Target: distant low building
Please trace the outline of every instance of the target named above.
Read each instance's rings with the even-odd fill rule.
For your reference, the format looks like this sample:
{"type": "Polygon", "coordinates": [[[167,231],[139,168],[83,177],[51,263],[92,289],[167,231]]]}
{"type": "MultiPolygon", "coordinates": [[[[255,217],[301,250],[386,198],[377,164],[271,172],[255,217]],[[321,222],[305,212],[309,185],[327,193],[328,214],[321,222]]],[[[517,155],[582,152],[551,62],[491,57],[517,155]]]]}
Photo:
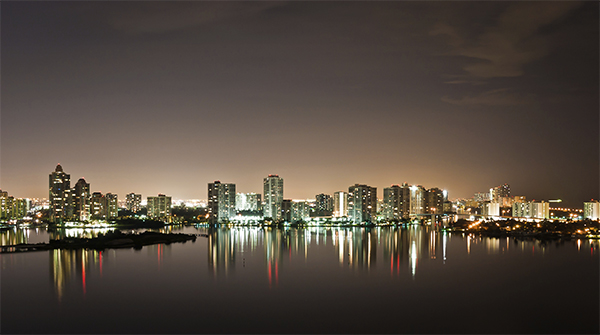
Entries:
{"type": "Polygon", "coordinates": [[[550,218],[549,203],[543,201],[541,202],[517,202],[513,203],[512,210],[512,216],[515,217],[531,218],[542,219],[546,219],[550,218]]]}

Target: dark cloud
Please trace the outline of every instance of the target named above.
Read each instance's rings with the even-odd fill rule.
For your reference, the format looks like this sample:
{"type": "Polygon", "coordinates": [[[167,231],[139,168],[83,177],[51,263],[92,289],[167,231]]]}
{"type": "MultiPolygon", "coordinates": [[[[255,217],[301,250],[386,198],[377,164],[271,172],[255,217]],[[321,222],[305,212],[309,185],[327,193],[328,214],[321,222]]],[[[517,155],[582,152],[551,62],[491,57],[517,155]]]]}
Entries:
{"type": "Polygon", "coordinates": [[[464,37],[453,27],[444,23],[439,23],[430,31],[430,35],[446,35],[448,39],[448,44],[454,48],[448,53],[451,55],[468,57],[474,60],[463,67],[470,78],[518,77],[524,74],[524,66],[547,55],[551,50],[548,42],[549,36],[542,30],[547,26],[557,23],[575,9],[581,6],[581,2],[569,1],[567,2],[520,2],[509,5],[500,15],[495,23],[489,26],[473,40],[464,37]]]}
{"type": "Polygon", "coordinates": [[[506,88],[490,90],[476,95],[468,95],[458,99],[454,99],[447,96],[442,97],[442,101],[452,104],[462,106],[508,106],[529,105],[535,103],[535,96],[531,94],[525,94],[517,93],[510,89],[506,88]]]}

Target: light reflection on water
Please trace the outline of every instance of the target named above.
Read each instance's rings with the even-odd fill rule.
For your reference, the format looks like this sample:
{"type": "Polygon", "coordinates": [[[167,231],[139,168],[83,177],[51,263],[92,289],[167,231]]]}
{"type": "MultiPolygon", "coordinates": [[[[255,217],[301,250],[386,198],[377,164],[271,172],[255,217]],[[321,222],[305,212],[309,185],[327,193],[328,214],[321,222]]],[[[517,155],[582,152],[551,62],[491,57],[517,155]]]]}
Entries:
{"type": "MultiPolygon", "coordinates": [[[[343,228],[338,227],[279,228],[243,227],[233,227],[200,228],[184,227],[160,229],[161,232],[181,232],[198,234],[207,239],[207,264],[209,272],[215,278],[225,278],[234,273],[236,268],[243,267],[252,259],[263,258],[265,278],[270,286],[279,284],[280,271],[285,271],[284,257],[290,262],[300,260],[305,263],[313,257],[323,257],[330,254],[337,260],[339,268],[357,271],[389,271],[390,276],[399,276],[404,272],[415,280],[422,262],[437,261],[440,252],[443,265],[452,258],[457,251],[449,252],[448,247],[453,239],[464,245],[467,257],[475,250],[490,255],[503,254],[514,248],[522,253],[545,254],[548,243],[541,241],[527,241],[508,238],[487,238],[466,234],[453,234],[425,226],[411,226],[404,228],[378,227],[374,228],[360,227],[343,228]]],[[[74,282],[86,294],[86,279],[90,276],[102,276],[104,262],[117,257],[118,253],[92,250],[53,250],[49,252],[50,273],[56,295],[60,301],[66,288],[74,282]]],[[[113,229],[107,228],[90,229],[72,228],[43,233],[36,229],[18,229],[2,232],[0,237],[3,244],[28,243],[33,230],[37,240],[44,236],[48,239],[58,239],[68,237],[96,237],[113,229]]],[[[161,245],[145,246],[147,256],[156,261],[157,271],[161,270],[166,257],[170,258],[171,245],[161,245]]],[[[554,244],[575,243],[579,252],[582,248],[589,249],[591,257],[598,253],[598,240],[568,241],[549,242],[554,244]]]]}
{"type": "MultiPolygon", "coordinates": [[[[598,296],[574,297],[570,292],[553,290],[559,284],[568,287],[582,284],[588,287],[597,278],[598,240],[553,241],[549,242],[450,234],[427,226],[391,227],[350,227],[269,228],[235,226],[231,227],[170,227],[170,232],[199,234],[197,242],[150,245],[142,249],[66,250],[1,255],[3,283],[12,289],[3,291],[3,303],[12,304],[7,313],[7,329],[33,332],[109,332],[111,328],[87,328],[86,323],[97,322],[97,313],[108,319],[118,318],[124,310],[135,316],[122,332],[227,332],[219,318],[225,310],[234,319],[245,319],[244,329],[225,328],[231,332],[267,332],[275,330],[264,325],[282,319],[283,328],[289,332],[311,332],[293,321],[303,312],[313,317],[340,311],[332,320],[345,319],[352,327],[341,328],[338,322],[320,317],[321,332],[414,332],[419,329],[431,333],[448,332],[463,333],[500,332],[529,333],[550,331],[573,332],[575,324],[549,324],[556,319],[544,311],[532,316],[538,304],[553,310],[561,306],[592,300],[598,296]],[[206,315],[199,330],[196,322],[180,318],[163,324],[149,320],[146,328],[137,321],[159,311],[164,312],[166,305],[185,310],[194,315],[206,315]],[[21,328],[29,305],[18,303],[30,291],[43,310],[49,311],[38,327],[21,328]],[[429,322],[431,315],[418,316],[433,304],[443,309],[438,325],[429,322]],[[387,315],[371,329],[354,322],[365,315],[371,318],[387,315]],[[278,316],[261,318],[260,310],[268,310],[278,316]],[[492,324],[499,328],[470,328],[474,321],[484,327],[492,324]],[[39,285],[39,276],[49,278],[49,286],[39,285]],[[369,305],[369,310],[355,311],[353,305],[369,305]],[[526,328],[528,317],[540,322],[526,328]],[[401,324],[394,320],[397,315],[405,316],[401,324]],[[29,277],[36,284],[32,286],[24,283],[29,277]],[[464,301],[470,301],[470,305],[457,308],[464,301]],[[467,323],[464,319],[465,314],[473,317],[467,323]],[[62,320],[51,328],[52,320],[62,320]],[[493,324],[498,319],[506,320],[501,324],[493,324]],[[340,305],[331,305],[327,301],[336,301],[340,305]],[[286,309],[272,308],[286,304],[286,309]]],[[[79,234],[86,236],[103,232],[74,230],[52,233],[31,230],[0,233],[3,242],[16,239],[63,237],[79,234]]],[[[594,315],[596,305],[587,305],[576,313],[588,310],[594,315]]],[[[583,330],[593,329],[587,322],[583,330]]]]}

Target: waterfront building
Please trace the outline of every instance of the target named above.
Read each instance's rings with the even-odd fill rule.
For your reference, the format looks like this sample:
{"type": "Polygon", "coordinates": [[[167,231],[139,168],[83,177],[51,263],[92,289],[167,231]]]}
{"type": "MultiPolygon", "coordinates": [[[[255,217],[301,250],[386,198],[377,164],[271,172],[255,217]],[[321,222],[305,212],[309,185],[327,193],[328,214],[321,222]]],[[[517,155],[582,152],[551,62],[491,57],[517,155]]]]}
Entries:
{"type": "Polygon", "coordinates": [[[291,213],[292,215],[292,200],[288,199],[284,199],[282,202],[281,220],[285,221],[286,222],[291,222],[292,218],[291,213]]]}
{"type": "Polygon", "coordinates": [[[339,191],[334,193],[334,205],[333,216],[336,217],[346,217],[348,212],[347,208],[348,202],[348,193],[343,191],[339,191]]]}
{"type": "Polygon", "coordinates": [[[70,175],[64,172],[62,167],[59,163],[53,172],[49,175],[49,191],[50,211],[49,218],[51,222],[58,223],[72,216],[71,201],[70,175]]]}
{"type": "Polygon", "coordinates": [[[77,182],[72,190],[73,212],[74,219],[81,221],[86,221],[90,219],[90,184],[86,182],[84,178],[80,178],[77,182]]]}
{"type": "Polygon", "coordinates": [[[108,193],[105,195],[106,211],[107,219],[110,219],[118,217],[118,195],[116,194],[108,193]]]}
{"type": "Polygon", "coordinates": [[[402,199],[402,194],[403,189],[398,185],[393,185],[390,187],[384,188],[383,197],[383,215],[385,219],[390,220],[399,220],[403,218],[402,207],[402,202],[408,199],[402,199]]]}
{"type": "Polygon", "coordinates": [[[141,201],[142,197],[141,194],[130,193],[126,195],[126,209],[131,212],[133,213],[137,213],[141,208],[141,201]]]}
{"type": "Polygon", "coordinates": [[[356,184],[354,186],[350,186],[348,192],[348,216],[353,223],[373,223],[376,221],[377,199],[377,188],[366,185],[356,184]]]}
{"type": "Polygon", "coordinates": [[[8,195],[8,193],[9,192],[0,190],[0,219],[5,220],[11,219],[12,217],[12,210],[13,206],[12,204],[13,200],[13,197],[8,195]]]}
{"type": "Polygon", "coordinates": [[[310,219],[311,207],[309,201],[303,200],[292,200],[291,207],[291,222],[306,221],[310,219]]]}
{"type": "Polygon", "coordinates": [[[333,212],[334,202],[333,204],[333,199],[330,195],[326,194],[317,194],[315,197],[315,209],[312,216],[315,217],[323,217],[332,216],[333,212]]]}
{"type": "Polygon", "coordinates": [[[107,218],[107,208],[106,199],[104,195],[100,192],[93,192],[90,198],[90,218],[97,220],[103,220],[107,218]]]}
{"type": "Polygon", "coordinates": [[[167,196],[163,194],[159,194],[158,196],[147,196],[147,216],[154,219],[170,220],[171,212],[172,201],[171,196],[167,196]]]}
{"type": "Polygon", "coordinates": [[[485,216],[486,217],[495,217],[500,216],[501,211],[500,210],[500,203],[496,202],[491,202],[487,201],[489,202],[484,202],[481,207],[481,215],[485,216]]]}
{"type": "Polygon", "coordinates": [[[430,214],[443,214],[444,210],[443,205],[444,201],[444,197],[445,191],[438,188],[430,188],[425,193],[425,213],[430,214]]]}
{"type": "Polygon", "coordinates": [[[219,181],[215,181],[208,184],[208,199],[209,219],[212,224],[216,222],[221,223],[228,222],[234,218],[236,214],[236,188],[235,184],[229,183],[222,183],[219,181]]]}
{"type": "Polygon", "coordinates": [[[255,193],[237,193],[236,196],[235,208],[237,212],[244,211],[262,211],[262,203],[261,194],[255,193]]]}
{"type": "Polygon", "coordinates": [[[424,214],[426,213],[425,208],[425,188],[420,185],[415,186],[413,185],[409,187],[410,192],[409,209],[410,207],[409,213],[409,217],[413,217],[424,214]]]}
{"type": "Polygon", "coordinates": [[[283,179],[277,175],[270,175],[263,180],[264,188],[263,196],[264,200],[263,214],[264,218],[271,218],[276,221],[281,219],[281,213],[283,198],[283,179]]]}
{"type": "Polygon", "coordinates": [[[544,201],[540,202],[529,202],[526,201],[522,202],[514,202],[512,208],[512,216],[515,217],[533,218],[540,219],[548,219],[550,216],[549,207],[549,203],[544,201]]]}
{"type": "Polygon", "coordinates": [[[591,200],[593,201],[588,202],[584,202],[583,211],[583,218],[586,219],[595,220],[599,220],[600,218],[600,202],[591,200]]]}

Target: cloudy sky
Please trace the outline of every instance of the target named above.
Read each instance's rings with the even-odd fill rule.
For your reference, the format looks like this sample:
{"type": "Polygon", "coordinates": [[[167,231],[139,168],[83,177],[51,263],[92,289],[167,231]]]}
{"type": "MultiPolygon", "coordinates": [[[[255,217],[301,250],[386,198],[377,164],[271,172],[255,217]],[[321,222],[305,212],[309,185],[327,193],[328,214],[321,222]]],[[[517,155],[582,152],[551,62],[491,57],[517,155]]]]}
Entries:
{"type": "Polygon", "coordinates": [[[562,199],[574,205],[599,196],[599,4],[595,2],[205,2],[1,2],[1,136],[0,187],[16,197],[48,197],[48,175],[60,162],[73,181],[85,176],[93,191],[150,195],[164,193],[177,198],[206,198],[208,181],[236,182],[238,192],[262,192],[262,178],[271,173],[284,177],[285,198],[311,198],[318,193],[333,193],[359,182],[382,188],[403,182],[447,189],[451,198],[468,197],[502,183],[510,183],[513,193],[533,199],[562,199]]]}

